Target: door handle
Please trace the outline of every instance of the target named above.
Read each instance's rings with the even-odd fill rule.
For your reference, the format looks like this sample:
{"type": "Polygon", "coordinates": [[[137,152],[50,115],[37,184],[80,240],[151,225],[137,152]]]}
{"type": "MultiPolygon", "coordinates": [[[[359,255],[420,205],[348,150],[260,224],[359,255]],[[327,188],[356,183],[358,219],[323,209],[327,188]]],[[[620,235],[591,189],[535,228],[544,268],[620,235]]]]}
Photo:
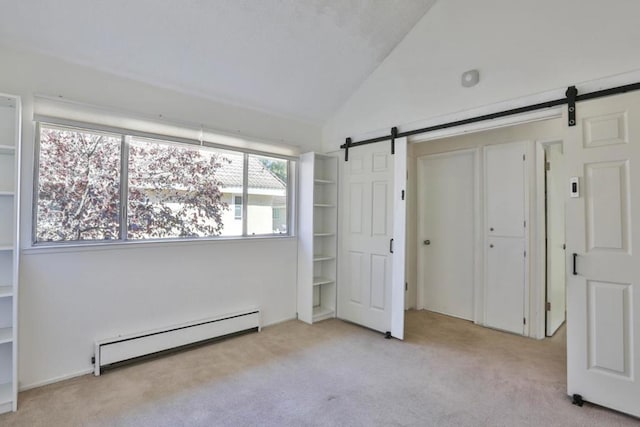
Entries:
{"type": "Polygon", "coordinates": [[[390,240],[390,244],[389,249],[390,253],[394,253],[393,248],[393,244],[394,240],[392,237],[390,240]]]}
{"type": "Polygon", "coordinates": [[[431,244],[430,240],[426,239],[428,240],[424,240],[423,243],[425,245],[429,245],[431,244]]]}
{"type": "Polygon", "coordinates": [[[575,275],[573,276],[578,275],[577,270],[577,266],[576,264],[578,255],[577,253],[573,253],[572,255],[573,263],[573,269],[572,274],[575,275]]]}

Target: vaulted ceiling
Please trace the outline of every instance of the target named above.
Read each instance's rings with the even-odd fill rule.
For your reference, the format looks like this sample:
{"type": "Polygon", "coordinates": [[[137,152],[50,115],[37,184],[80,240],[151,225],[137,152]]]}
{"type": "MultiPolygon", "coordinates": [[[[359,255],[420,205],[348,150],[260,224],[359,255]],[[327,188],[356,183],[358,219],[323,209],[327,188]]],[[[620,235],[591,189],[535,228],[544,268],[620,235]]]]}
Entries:
{"type": "Polygon", "coordinates": [[[182,92],[280,115],[302,119],[320,124],[327,120],[404,37],[436,0],[121,0],[99,1],[75,0],[21,0],[3,2],[0,15],[0,42],[11,47],[44,53],[68,61],[182,92]]]}

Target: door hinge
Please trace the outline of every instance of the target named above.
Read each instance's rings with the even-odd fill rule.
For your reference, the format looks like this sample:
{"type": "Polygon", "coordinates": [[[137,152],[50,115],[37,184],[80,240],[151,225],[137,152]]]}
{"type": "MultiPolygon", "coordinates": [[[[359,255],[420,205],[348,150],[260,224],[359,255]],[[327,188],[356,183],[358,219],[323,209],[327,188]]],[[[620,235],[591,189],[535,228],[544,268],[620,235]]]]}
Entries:
{"type": "Polygon", "coordinates": [[[524,228],[526,228],[527,224],[525,219],[525,221],[523,223],[524,228]]]}
{"type": "Polygon", "coordinates": [[[545,165],[546,171],[550,171],[551,167],[550,162],[546,162],[545,165]]]}
{"type": "Polygon", "coordinates": [[[551,304],[552,303],[548,302],[546,304],[546,311],[551,311],[551,304]]]}
{"type": "Polygon", "coordinates": [[[405,190],[402,190],[401,193],[401,200],[405,200],[405,190]]]}
{"type": "Polygon", "coordinates": [[[523,324],[526,325],[526,318],[523,318],[523,324]]]}
{"type": "Polygon", "coordinates": [[[91,359],[91,364],[94,365],[95,365],[95,356],[92,356],[91,359]]]}
{"type": "Polygon", "coordinates": [[[524,253],[524,257],[526,257],[527,253],[525,249],[524,253]]]}
{"type": "Polygon", "coordinates": [[[405,291],[408,291],[408,282],[405,282],[405,291]]]}
{"type": "Polygon", "coordinates": [[[526,160],[526,156],[524,153],[522,157],[523,159],[524,162],[526,160]]]}

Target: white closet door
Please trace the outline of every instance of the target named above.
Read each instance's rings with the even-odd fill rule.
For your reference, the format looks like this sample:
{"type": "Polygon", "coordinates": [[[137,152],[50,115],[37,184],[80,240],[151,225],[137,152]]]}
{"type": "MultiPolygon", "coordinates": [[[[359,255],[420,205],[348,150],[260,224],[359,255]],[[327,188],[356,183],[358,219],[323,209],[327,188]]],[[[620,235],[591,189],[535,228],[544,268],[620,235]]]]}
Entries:
{"type": "Polygon", "coordinates": [[[519,334],[524,334],[524,285],[525,273],[524,240],[520,239],[497,237],[490,237],[489,242],[489,249],[487,253],[487,268],[486,319],[487,326],[519,334]]]}
{"type": "Polygon", "coordinates": [[[466,150],[457,152],[427,156],[418,159],[418,272],[419,276],[418,299],[418,308],[466,319],[473,320],[474,284],[474,251],[475,179],[475,152],[466,150]]]}
{"type": "Polygon", "coordinates": [[[494,145],[485,147],[486,204],[487,210],[487,223],[490,236],[517,237],[524,237],[525,205],[524,195],[525,183],[525,154],[526,146],[524,141],[514,143],[494,145]]]}
{"type": "Polygon", "coordinates": [[[494,145],[485,147],[485,207],[486,211],[485,252],[486,256],[485,291],[485,322],[487,326],[520,334],[525,332],[524,318],[526,267],[526,236],[526,206],[525,199],[526,191],[525,160],[526,142],[516,142],[507,144],[494,145]]]}

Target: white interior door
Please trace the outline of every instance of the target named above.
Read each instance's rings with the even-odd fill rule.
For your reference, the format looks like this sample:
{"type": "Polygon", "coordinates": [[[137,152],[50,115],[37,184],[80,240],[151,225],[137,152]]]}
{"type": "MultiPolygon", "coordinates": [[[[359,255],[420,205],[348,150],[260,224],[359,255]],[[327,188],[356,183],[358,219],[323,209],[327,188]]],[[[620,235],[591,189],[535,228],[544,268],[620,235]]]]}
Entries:
{"type": "Polygon", "coordinates": [[[394,337],[402,339],[404,327],[404,267],[405,263],[404,246],[405,203],[404,196],[406,181],[406,138],[396,140],[396,155],[390,154],[390,145],[384,143],[364,145],[350,150],[348,162],[344,162],[341,183],[342,202],[340,206],[341,235],[338,296],[338,317],[383,332],[391,332],[394,337]]]}
{"type": "Polygon", "coordinates": [[[418,308],[445,314],[473,321],[474,263],[474,217],[476,210],[474,200],[475,178],[475,151],[460,151],[451,153],[428,156],[418,159],[418,251],[418,266],[419,282],[418,308]]]}
{"type": "Polygon", "coordinates": [[[563,149],[562,144],[552,144],[545,148],[547,166],[546,167],[546,257],[546,336],[552,336],[565,321],[566,305],[566,267],[564,246],[565,242],[565,210],[566,188],[566,176],[563,149]]]}
{"type": "Polygon", "coordinates": [[[487,326],[520,334],[525,333],[525,324],[526,242],[526,174],[525,161],[526,143],[522,142],[485,146],[485,175],[486,243],[485,262],[486,267],[485,296],[485,322],[487,326]]]}
{"type": "Polygon", "coordinates": [[[640,417],[640,317],[640,223],[634,224],[634,218],[638,221],[640,210],[640,92],[626,94],[582,102],[577,105],[577,126],[567,128],[564,140],[568,175],[580,179],[579,197],[567,198],[567,262],[569,269],[567,284],[567,337],[568,391],[570,395],[579,394],[585,400],[640,417]],[[577,258],[573,267],[574,252],[577,258]]]}

